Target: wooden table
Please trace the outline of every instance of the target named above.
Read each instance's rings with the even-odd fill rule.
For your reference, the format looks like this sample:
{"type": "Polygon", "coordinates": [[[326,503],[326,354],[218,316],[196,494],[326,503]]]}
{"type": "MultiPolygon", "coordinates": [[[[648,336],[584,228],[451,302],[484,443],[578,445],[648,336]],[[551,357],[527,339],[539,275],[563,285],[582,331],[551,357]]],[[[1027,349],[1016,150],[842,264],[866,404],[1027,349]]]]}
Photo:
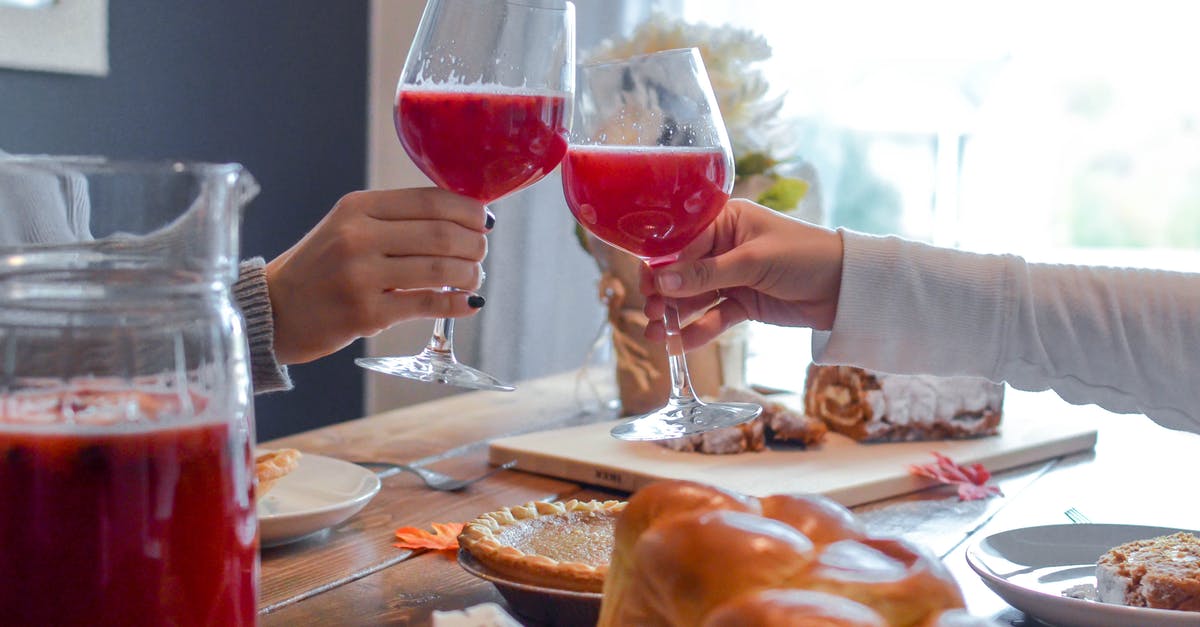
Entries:
{"type": "MultiPolygon", "coordinates": [[[[623,498],[624,494],[516,471],[504,471],[459,493],[436,492],[425,487],[417,478],[404,473],[384,479],[382,490],[360,514],[317,538],[262,551],[261,625],[427,625],[433,610],[461,609],[481,602],[504,602],[492,585],[468,574],[443,553],[411,552],[393,547],[393,530],[402,526],[426,527],[434,521],[465,521],[487,511],[536,500],[623,498]]],[[[1006,496],[982,501],[959,502],[952,489],[936,488],[854,508],[873,534],[900,535],[928,546],[942,556],[963,587],[972,614],[995,617],[1013,624],[1034,625],[988,590],[966,564],[963,550],[977,539],[1001,530],[1035,525],[1065,523],[1064,510],[1073,505],[1095,521],[1194,528],[1200,526],[1200,506],[1195,499],[1195,482],[1200,461],[1200,436],[1164,430],[1140,416],[1117,416],[1091,406],[1073,406],[1048,398],[1054,411],[1085,414],[1100,427],[1096,450],[1007,471],[994,478],[1006,496]]],[[[485,470],[488,440],[513,434],[571,425],[597,418],[581,409],[575,372],[522,383],[514,393],[474,392],[434,401],[263,443],[264,448],[289,447],[334,457],[423,464],[459,477],[485,470]]]]}

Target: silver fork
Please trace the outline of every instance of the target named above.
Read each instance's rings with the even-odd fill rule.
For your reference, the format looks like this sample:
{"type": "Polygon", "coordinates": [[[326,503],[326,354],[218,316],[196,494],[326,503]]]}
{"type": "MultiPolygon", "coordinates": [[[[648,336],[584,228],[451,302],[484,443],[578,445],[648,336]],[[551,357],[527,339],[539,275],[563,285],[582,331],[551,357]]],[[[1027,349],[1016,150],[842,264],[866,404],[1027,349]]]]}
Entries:
{"type": "Polygon", "coordinates": [[[1087,517],[1074,507],[1069,507],[1064,513],[1071,522],[1077,524],[1085,524],[1091,522],[1089,518],[1087,517]]]}
{"type": "Polygon", "coordinates": [[[470,485],[501,471],[511,468],[516,465],[516,460],[510,460],[476,476],[464,479],[460,479],[426,468],[422,466],[373,461],[355,461],[356,464],[371,470],[381,479],[392,476],[401,472],[409,472],[415,474],[430,488],[442,491],[459,491],[470,485]]]}

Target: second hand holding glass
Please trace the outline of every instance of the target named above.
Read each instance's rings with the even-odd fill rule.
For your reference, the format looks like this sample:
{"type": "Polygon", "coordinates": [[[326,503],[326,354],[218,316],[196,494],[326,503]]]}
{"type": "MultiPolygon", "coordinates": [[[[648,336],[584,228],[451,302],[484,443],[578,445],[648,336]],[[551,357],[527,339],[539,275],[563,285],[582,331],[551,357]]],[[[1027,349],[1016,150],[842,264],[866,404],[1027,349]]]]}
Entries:
{"type": "MultiPolygon", "coordinates": [[[[518,1],[428,0],[398,86],[395,105],[395,126],[403,147],[422,172],[443,189],[489,203],[539,181],[559,164],[566,151],[574,84],[574,6],[569,2],[544,0],[538,4],[518,1]]],[[[453,319],[438,319],[428,345],[415,356],[359,358],[356,365],[397,376],[476,389],[511,391],[515,387],[457,361],[453,352],[453,319]]]]}
{"type": "MultiPolygon", "coordinates": [[[[616,62],[587,65],[580,69],[579,105],[580,117],[563,165],[563,185],[567,203],[578,222],[594,236],[639,258],[651,266],[670,262],[714,220],[727,201],[733,185],[734,167],[729,140],[698,49],[692,48],[654,53],[616,62]]],[[[664,407],[614,427],[612,436],[628,440],[670,439],[748,422],[761,414],[762,407],[747,403],[702,403],[693,392],[682,345],[679,316],[674,303],[668,299],[664,316],[672,391],[664,407]]]]}

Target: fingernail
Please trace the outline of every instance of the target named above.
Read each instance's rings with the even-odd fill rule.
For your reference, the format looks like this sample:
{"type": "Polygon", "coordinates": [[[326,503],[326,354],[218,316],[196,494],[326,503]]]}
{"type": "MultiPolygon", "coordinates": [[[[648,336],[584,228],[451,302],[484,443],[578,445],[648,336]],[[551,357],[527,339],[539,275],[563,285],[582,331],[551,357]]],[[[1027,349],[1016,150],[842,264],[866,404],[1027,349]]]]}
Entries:
{"type": "Polygon", "coordinates": [[[474,309],[480,309],[485,305],[485,301],[484,297],[477,295],[472,295],[468,297],[467,302],[468,306],[474,309]]]}
{"type": "Polygon", "coordinates": [[[485,209],[486,214],[485,223],[485,229],[489,231],[493,229],[495,222],[495,216],[489,209],[485,209]]]}
{"type": "Polygon", "coordinates": [[[664,272],[658,276],[657,282],[660,290],[664,292],[678,290],[682,285],[682,279],[681,275],[675,272],[664,272]]]}

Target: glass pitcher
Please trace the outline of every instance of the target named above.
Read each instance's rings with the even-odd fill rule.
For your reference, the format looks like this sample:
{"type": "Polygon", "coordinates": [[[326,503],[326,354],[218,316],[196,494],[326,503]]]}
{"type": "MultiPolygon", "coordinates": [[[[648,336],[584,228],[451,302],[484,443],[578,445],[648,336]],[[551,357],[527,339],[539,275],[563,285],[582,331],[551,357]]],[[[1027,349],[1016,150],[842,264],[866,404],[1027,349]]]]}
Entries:
{"type": "Polygon", "coordinates": [[[230,297],[237,274],[238,230],[242,207],[258,192],[253,178],[237,164],[115,162],[96,158],[8,157],[0,158],[0,623],[20,625],[254,625],[259,554],[254,504],[252,404],[244,324],[230,297]]]}

